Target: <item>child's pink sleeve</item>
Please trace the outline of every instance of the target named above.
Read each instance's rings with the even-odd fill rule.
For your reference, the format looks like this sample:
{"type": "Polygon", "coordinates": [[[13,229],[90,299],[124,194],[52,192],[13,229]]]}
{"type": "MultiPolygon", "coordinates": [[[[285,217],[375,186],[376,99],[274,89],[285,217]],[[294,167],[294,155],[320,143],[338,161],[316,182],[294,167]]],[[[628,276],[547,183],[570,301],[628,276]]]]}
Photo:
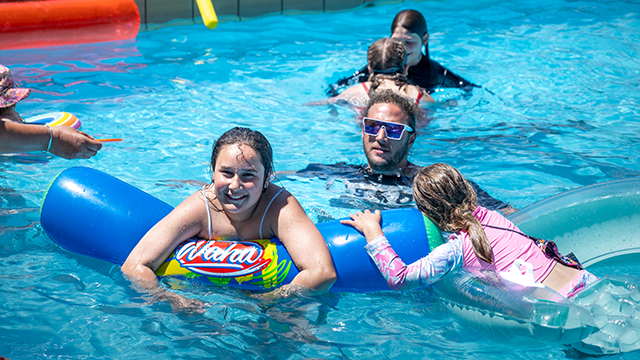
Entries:
{"type": "Polygon", "coordinates": [[[462,241],[458,239],[451,240],[444,244],[439,246],[426,256],[407,266],[397,255],[384,235],[380,235],[364,247],[391,288],[395,290],[406,290],[413,289],[429,285],[435,282],[451,270],[462,267],[463,261],[462,241]]]}

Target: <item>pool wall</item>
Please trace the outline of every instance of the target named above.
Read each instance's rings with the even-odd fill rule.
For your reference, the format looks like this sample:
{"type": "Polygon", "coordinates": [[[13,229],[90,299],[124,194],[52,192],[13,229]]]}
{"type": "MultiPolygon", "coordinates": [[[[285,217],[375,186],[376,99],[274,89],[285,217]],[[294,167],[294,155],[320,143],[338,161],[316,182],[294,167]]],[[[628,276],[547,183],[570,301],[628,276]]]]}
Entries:
{"type": "MultiPolygon", "coordinates": [[[[271,14],[292,13],[290,14],[336,11],[346,10],[368,4],[379,3],[396,3],[403,2],[403,0],[377,1],[370,0],[213,0],[212,2],[218,17],[221,17],[220,21],[244,20],[264,15],[271,14]]],[[[135,0],[139,10],[141,20],[140,31],[153,30],[163,26],[192,24],[202,22],[196,0],[135,0]]]]}

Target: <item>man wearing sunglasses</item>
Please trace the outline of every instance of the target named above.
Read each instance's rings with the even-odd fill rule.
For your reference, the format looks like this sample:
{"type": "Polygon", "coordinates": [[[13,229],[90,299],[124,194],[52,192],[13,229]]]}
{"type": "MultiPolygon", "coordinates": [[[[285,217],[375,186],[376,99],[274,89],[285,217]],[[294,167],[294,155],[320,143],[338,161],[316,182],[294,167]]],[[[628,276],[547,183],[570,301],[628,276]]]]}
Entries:
{"type": "MultiPolygon", "coordinates": [[[[421,116],[419,107],[406,98],[390,90],[381,90],[372,95],[363,112],[362,127],[362,138],[363,148],[367,161],[367,165],[352,165],[341,163],[331,165],[311,164],[305,169],[292,173],[298,176],[316,177],[329,180],[327,188],[331,187],[333,178],[340,178],[346,185],[345,193],[339,197],[330,200],[330,205],[334,207],[361,208],[389,208],[409,206],[413,202],[412,189],[413,178],[422,168],[408,161],[408,154],[416,139],[416,119],[421,116]]],[[[476,192],[481,206],[508,214],[516,210],[509,205],[492,197],[476,184],[469,181],[476,192]]],[[[278,173],[280,179],[288,174],[278,173]]]]}
{"type": "Polygon", "coordinates": [[[408,153],[416,138],[415,125],[419,109],[404,98],[391,91],[384,91],[371,99],[364,111],[365,116],[362,120],[363,131],[362,135],[363,147],[368,163],[366,170],[370,174],[389,176],[413,178],[420,168],[407,160],[408,153]]]}

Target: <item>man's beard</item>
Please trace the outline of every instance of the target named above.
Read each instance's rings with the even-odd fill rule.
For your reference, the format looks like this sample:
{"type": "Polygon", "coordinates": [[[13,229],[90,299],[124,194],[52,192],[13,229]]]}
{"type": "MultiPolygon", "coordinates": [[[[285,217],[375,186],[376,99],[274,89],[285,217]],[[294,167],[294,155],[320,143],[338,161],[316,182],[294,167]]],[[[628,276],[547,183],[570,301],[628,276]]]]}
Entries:
{"type": "MultiPolygon", "coordinates": [[[[401,150],[399,151],[390,159],[382,162],[374,163],[370,157],[369,159],[369,154],[366,154],[367,156],[369,166],[372,172],[376,173],[389,174],[395,173],[399,171],[398,164],[404,160],[408,154],[409,148],[410,147],[406,146],[401,150]]],[[[380,158],[376,158],[376,160],[381,160],[380,158]]]]}

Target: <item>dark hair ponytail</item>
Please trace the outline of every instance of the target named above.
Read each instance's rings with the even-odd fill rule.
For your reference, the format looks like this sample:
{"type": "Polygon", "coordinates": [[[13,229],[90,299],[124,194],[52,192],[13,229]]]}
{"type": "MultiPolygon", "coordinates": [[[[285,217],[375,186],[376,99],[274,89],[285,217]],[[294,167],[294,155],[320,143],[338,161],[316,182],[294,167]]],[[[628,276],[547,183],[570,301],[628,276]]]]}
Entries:
{"type": "Polygon", "coordinates": [[[419,210],[445,231],[455,231],[466,230],[471,240],[474,252],[479,258],[488,263],[493,264],[491,246],[480,222],[473,216],[473,212],[477,207],[477,198],[474,190],[458,170],[447,164],[439,163],[421,169],[414,179],[413,190],[414,199],[419,210]]]}

